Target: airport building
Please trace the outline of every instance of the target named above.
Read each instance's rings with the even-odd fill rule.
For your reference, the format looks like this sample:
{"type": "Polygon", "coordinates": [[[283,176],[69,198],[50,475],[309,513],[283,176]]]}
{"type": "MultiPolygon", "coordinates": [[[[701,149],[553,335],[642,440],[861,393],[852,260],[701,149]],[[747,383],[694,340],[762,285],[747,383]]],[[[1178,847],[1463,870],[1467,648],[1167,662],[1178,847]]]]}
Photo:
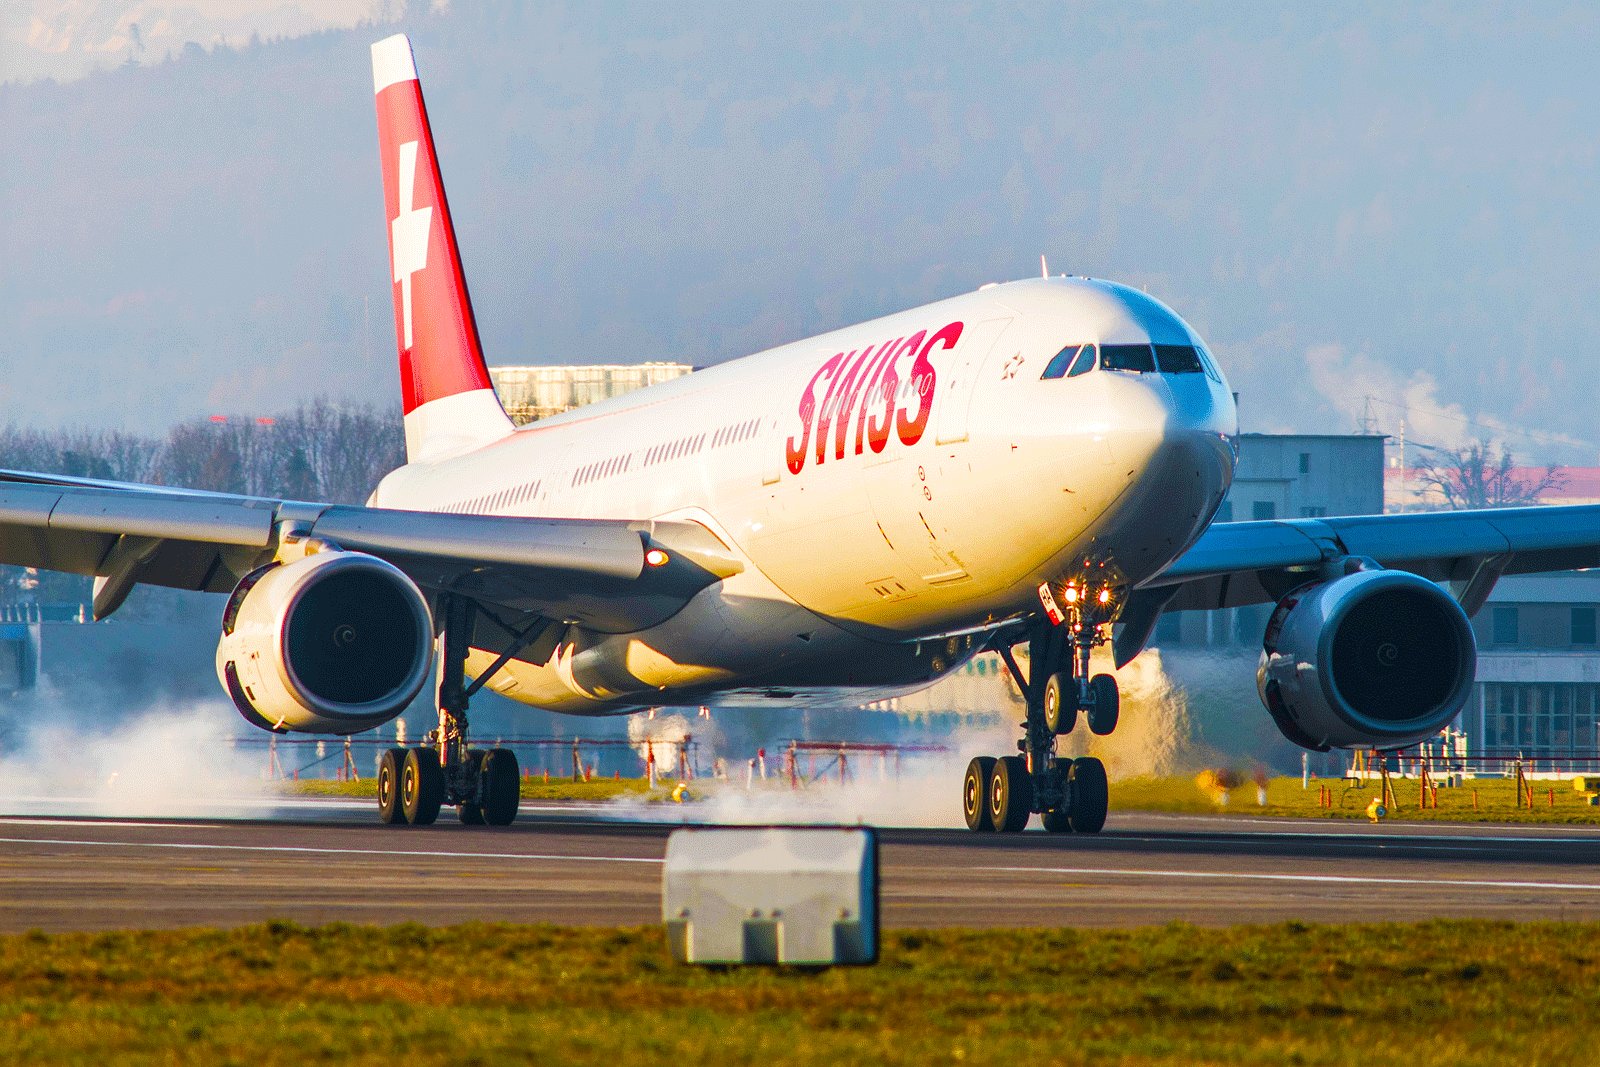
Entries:
{"type": "Polygon", "coordinates": [[[648,362],[631,365],[501,366],[489,368],[491,379],[504,407],[514,423],[520,425],[686,375],[694,370],[692,365],[667,362],[648,362]]]}
{"type": "Polygon", "coordinates": [[[1467,733],[1470,758],[1475,755],[1518,756],[1541,759],[1586,758],[1600,751],[1600,643],[1597,639],[1597,619],[1600,615],[1600,570],[1503,577],[1473,624],[1479,647],[1478,680],[1473,697],[1456,724],[1467,733]]]}

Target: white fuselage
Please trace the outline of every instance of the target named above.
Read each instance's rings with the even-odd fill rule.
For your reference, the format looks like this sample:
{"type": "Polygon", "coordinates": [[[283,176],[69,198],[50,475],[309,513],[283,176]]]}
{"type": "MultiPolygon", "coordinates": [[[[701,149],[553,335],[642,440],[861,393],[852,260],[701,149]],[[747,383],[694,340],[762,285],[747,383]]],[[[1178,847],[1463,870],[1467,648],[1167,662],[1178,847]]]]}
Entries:
{"type": "MultiPolygon", "coordinates": [[[[1084,574],[1124,592],[1161,571],[1203,532],[1231,482],[1237,421],[1232,395],[1207,355],[1204,373],[1138,373],[1111,369],[1041,380],[1048,362],[1069,343],[1202,345],[1177,315],[1135,289],[1088,279],[1041,279],[996,286],[702,370],[681,379],[538,422],[488,446],[398,470],[385,479],[371,502],[382,507],[533,516],[689,519],[703,524],[745,563],[744,572],[708,587],[673,618],[640,633],[606,634],[567,625],[514,660],[488,684],[511,699],[562,712],[605,713],[672,704],[742,705],[835,699],[849,687],[856,703],[927,684],[967,658],[982,642],[983,629],[1038,609],[1038,585],[1084,574]]],[[[468,673],[484,669],[492,653],[474,651],[468,673]]]]}

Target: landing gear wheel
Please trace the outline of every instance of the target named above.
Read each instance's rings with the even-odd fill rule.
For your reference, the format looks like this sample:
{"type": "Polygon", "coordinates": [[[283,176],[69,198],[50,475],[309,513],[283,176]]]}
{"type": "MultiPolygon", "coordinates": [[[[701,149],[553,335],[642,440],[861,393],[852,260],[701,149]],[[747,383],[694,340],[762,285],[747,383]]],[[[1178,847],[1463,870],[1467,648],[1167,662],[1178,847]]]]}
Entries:
{"type": "Polygon", "coordinates": [[[970,761],[964,777],[963,790],[963,810],[968,829],[977,832],[992,832],[996,828],[990,816],[989,801],[989,789],[996,761],[993,757],[979,756],[970,761]]]}
{"type": "Polygon", "coordinates": [[[1052,833],[1072,833],[1073,829],[1068,813],[1063,809],[1053,809],[1042,814],[1041,821],[1045,831],[1052,833]]]}
{"type": "Polygon", "coordinates": [[[1073,831],[1090,834],[1097,833],[1103,828],[1108,812],[1108,786],[1104,766],[1098,758],[1082,757],[1072,761],[1069,773],[1069,797],[1066,813],[1073,831]]]}
{"type": "Polygon", "coordinates": [[[1106,674],[1097,674],[1091,679],[1089,685],[1091,703],[1087,710],[1088,725],[1094,734],[1104,736],[1111,734],[1118,724],[1120,700],[1118,686],[1114,677],[1106,674]]]}
{"type": "Polygon", "coordinates": [[[401,803],[407,822],[413,825],[430,825],[436,820],[444,799],[445,785],[437,751],[430,748],[415,748],[407,751],[401,778],[401,803]]]}
{"type": "Polygon", "coordinates": [[[1063,672],[1055,672],[1047,679],[1042,701],[1042,711],[1045,728],[1053,735],[1067,735],[1075,728],[1078,716],[1078,709],[1074,699],[1070,676],[1063,672]]]}
{"type": "Polygon", "coordinates": [[[485,821],[481,801],[484,795],[480,775],[486,754],[481,750],[469,750],[465,755],[463,779],[470,787],[472,791],[466,799],[456,805],[456,811],[460,822],[464,825],[483,825],[485,821]]]}
{"type": "Polygon", "coordinates": [[[989,790],[989,815],[996,830],[1010,833],[1023,831],[1031,815],[1032,795],[1032,783],[1025,758],[1021,756],[1005,756],[995,762],[989,790]]]}
{"type": "Polygon", "coordinates": [[[482,819],[492,826],[507,826],[515,819],[520,799],[520,772],[515,754],[507,749],[493,749],[483,755],[481,776],[482,819]]]}
{"type": "Polygon", "coordinates": [[[377,775],[378,807],[380,822],[387,825],[404,824],[405,817],[400,800],[401,782],[407,751],[404,747],[385,750],[380,759],[377,775]]]}

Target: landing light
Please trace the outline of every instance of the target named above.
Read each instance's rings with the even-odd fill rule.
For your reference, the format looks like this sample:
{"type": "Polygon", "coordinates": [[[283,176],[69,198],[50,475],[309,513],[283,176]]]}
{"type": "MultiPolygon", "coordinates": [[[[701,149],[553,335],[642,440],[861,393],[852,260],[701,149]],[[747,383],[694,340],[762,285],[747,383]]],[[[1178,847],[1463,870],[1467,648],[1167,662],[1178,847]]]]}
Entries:
{"type": "Polygon", "coordinates": [[[1103,605],[1108,604],[1110,599],[1110,594],[1109,590],[1101,590],[1098,596],[1099,603],[1103,605]]]}
{"type": "Polygon", "coordinates": [[[1067,603],[1076,603],[1078,599],[1078,592],[1075,587],[1069,586],[1064,591],[1064,598],[1067,603]]]}
{"type": "Polygon", "coordinates": [[[657,548],[650,548],[645,554],[645,562],[648,567],[660,567],[666,565],[669,561],[669,556],[664,550],[657,548]]]}

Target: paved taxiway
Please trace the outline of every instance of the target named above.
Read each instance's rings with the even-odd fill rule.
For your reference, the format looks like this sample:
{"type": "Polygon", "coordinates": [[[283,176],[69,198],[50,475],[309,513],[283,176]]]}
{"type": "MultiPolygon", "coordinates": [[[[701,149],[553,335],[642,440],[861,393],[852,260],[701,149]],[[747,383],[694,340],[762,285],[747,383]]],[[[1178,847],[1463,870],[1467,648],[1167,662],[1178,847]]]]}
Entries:
{"type": "MultiPolygon", "coordinates": [[[[453,923],[467,920],[607,924],[658,922],[660,862],[670,824],[609,821],[576,807],[535,808],[506,830],[461,827],[447,813],[430,829],[376,826],[367,804],[289,804],[250,819],[185,820],[0,816],[0,931],[243,924],[265,920],[453,923]]],[[[1101,836],[977,835],[955,830],[886,830],[881,833],[884,922],[890,926],[1105,925],[1414,919],[1450,916],[1600,920],[1600,828],[1440,825],[1427,826],[1303,823],[1272,820],[1117,814],[1101,836]]]]}

